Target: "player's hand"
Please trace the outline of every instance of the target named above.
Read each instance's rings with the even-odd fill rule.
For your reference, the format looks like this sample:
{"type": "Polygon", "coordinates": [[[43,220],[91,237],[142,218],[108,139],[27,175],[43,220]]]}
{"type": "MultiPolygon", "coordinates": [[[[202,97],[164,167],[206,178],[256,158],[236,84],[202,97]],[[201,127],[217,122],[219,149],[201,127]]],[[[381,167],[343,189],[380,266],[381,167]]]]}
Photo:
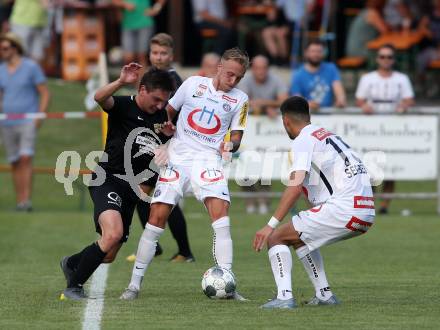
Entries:
{"type": "Polygon", "coordinates": [[[123,66],[123,67],[120,74],[119,81],[123,84],[130,84],[137,83],[139,79],[140,73],[140,69],[143,67],[140,64],[132,62],[132,63],[123,66]]]}
{"type": "Polygon", "coordinates": [[[256,233],[253,244],[253,247],[256,252],[260,252],[262,249],[266,244],[267,240],[274,230],[273,228],[267,225],[261,229],[256,233]]]}
{"type": "Polygon", "coordinates": [[[174,135],[176,128],[172,122],[170,121],[166,122],[164,122],[161,126],[160,131],[159,129],[160,133],[161,133],[169,137],[174,135]]]}
{"type": "Polygon", "coordinates": [[[153,159],[155,164],[159,167],[165,166],[168,162],[168,157],[167,146],[165,145],[160,145],[159,147],[153,150],[154,154],[155,155],[153,159]]]}
{"type": "Polygon", "coordinates": [[[228,162],[232,160],[232,155],[233,143],[231,142],[226,142],[222,141],[220,147],[219,152],[220,150],[220,154],[223,160],[228,162]]]}
{"type": "Polygon", "coordinates": [[[309,106],[312,111],[318,111],[320,107],[320,104],[318,102],[314,101],[309,101],[309,106]]]}

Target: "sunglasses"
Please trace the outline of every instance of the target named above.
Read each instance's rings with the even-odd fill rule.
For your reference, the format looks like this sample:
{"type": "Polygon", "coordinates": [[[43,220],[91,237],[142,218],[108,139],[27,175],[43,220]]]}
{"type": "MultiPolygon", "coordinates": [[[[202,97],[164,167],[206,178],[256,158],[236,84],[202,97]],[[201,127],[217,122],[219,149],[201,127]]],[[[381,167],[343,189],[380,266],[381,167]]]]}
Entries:
{"type": "Polygon", "coordinates": [[[378,58],[381,59],[386,59],[390,60],[394,59],[394,56],[392,55],[379,55],[378,58]]]}

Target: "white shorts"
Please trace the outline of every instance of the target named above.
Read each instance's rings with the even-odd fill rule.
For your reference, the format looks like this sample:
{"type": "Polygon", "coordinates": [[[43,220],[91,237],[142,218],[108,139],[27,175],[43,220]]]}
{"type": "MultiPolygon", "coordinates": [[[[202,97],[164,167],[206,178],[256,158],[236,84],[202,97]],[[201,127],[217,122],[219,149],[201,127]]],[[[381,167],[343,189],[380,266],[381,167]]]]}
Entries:
{"type": "Polygon", "coordinates": [[[301,211],[298,215],[292,217],[292,222],[295,229],[300,235],[300,239],[306,244],[310,251],[317,249],[325,245],[331,244],[338,241],[354,237],[363,234],[371,227],[374,222],[374,210],[359,210],[348,207],[342,207],[329,202],[305,211],[301,211]]]}
{"type": "Polygon", "coordinates": [[[220,165],[211,163],[202,163],[200,164],[193,164],[192,166],[176,165],[169,164],[166,168],[161,169],[159,178],[157,182],[151,203],[155,203],[159,202],[174,205],[176,205],[183,196],[188,193],[193,193],[198,200],[203,201],[208,197],[215,197],[226,201],[230,203],[229,191],[226,179],[224,175],[223,169],[220,165]]]}

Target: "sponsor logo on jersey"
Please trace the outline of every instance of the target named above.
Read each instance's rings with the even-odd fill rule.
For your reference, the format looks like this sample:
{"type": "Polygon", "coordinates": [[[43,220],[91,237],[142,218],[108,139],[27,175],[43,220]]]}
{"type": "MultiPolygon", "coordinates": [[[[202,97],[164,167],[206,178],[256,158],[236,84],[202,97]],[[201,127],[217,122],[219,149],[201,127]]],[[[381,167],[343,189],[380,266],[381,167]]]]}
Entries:
{"type": "Polygon", "coordinates": [[[321,141],[330,136],[334,134],[330,132],[323,128],[321,128],[311,133],[312,137],[313,136],[320,141],[321,141]]]}
{"type": "Polygon", "coordinates": [[[220,130],[221,126],[221,121],[219,117],[215,114],[215,110],[209,110],[205,107],[202,109],[193,109],[188,116],[188,123],[191,128],[198,132],[203,134],[212,135],[216,133],[220,130]]]}
{"type": "Polygon", "coordinates": [[[206,90],[207,90],[207,86],[202,84],[199,84],[194,94],[193,93],[193,97],[202,97],[206,90]]]}
{"type": "Polygon", "coordinates": [[[372,223],[364,221],[353,216],[349,222],[347,223],[345,227],[350,230],[356,232],[365,233],[372,225],[372,223]]]}
{"type": "Polygon", "coordinates": [[[122,205],[122,198],[115,192],[109,192],[107,196],[109,200],[108,199],[108,203],[117,205],[119,207],[123,206],[122,205]]]}
{"type": "Polygon", "coordinates": [[[237,103],[237,99],[230,97],[226,95],[223,95],[222,98],[223,99],[229,102],[233,103],[237,103]]]}
{"type": "Polygon", "coordinates": [[[224,103],[223,106],[223,110],[226,112],[230,112],[232,108],[228,103],[224,103]]]}
{"type": "Polygon", "coordinates": [[[156,189],[154,193],[154,197],[159,197],[161,194],[161,190],[160,189],[156,189]]]}
{"type": "Polygon", "coordinates": [[[355,196],[354,197],[354,208],[369,209],[373,209],[375,208],[374,203],[374,199],[373,197],[355,196]]]}
{"type": "Polygon", "coordinates": [[[217,169],[206,169],[206,170],[202,172],[200,176],[202,181],[210,183],[219,181],[225,178],[222,171],[217,169]]]}
{"type": "Polygon", "coordinates": [[[173,182],[174,182],[178,180],[180,176],[179,172],[172,167],[167,167],[161,174],[158,180],[158,181],[163,182],[168,182],[166,183],[173,182]]]}

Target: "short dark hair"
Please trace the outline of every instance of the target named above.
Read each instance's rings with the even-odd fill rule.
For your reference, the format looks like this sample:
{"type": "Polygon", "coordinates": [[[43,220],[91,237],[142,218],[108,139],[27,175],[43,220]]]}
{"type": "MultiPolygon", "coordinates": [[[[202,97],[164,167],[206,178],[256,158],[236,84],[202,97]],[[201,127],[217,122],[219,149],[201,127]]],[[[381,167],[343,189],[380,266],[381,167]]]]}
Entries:
{"type": "Polygon", "coordinates": [[[314,45],[318,45],[324,48],[325,46],[325,45],[321,40],[317,39],[313,39],[307,43],[306,48],[307,50],[310,46],[314,45]]]}
{"type": "Polygon", "coordinates": [[[158,89],[169,92],[173,92],[175,89],[175,84],[174,80],[171,75],[167,71],[158,69],[156,68],[152,68],[143,75],[141,79],[139,88],[144,85],[148,92],[153,90],[158,89]]]}
{"type": "Polygon", "coordinates": [[[283,115],[287,115],[297,120],[305,122],[310,122],[310,118],[309,105],[306,99],[302,97],[298,96],[292,96],[284,101],[281,105],[280,110],[283,115]]]}
{"type": "Polygon", "coordinates": [[[388,43],[389,44],[385,44],[381,46],[378,48],[377,52],[378,54],[380,50],[383,49],[390,49],[393,53],[394,54],[396,53],[396,49],[393,45],[388,43]]]}

